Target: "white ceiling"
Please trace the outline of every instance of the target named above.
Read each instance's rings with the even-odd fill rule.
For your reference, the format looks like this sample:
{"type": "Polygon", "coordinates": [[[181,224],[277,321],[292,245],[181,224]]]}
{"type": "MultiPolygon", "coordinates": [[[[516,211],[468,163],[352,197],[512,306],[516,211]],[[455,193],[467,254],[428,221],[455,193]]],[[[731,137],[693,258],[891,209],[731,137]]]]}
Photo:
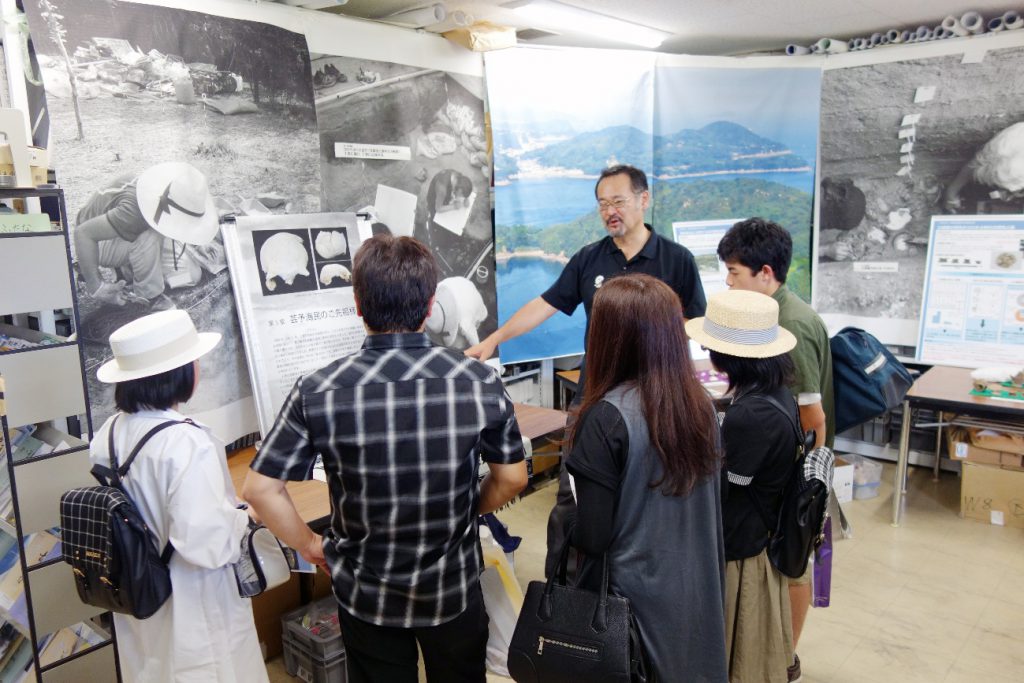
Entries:
{"type": "MultiPolygon", "coordinates": [[[[987,19],[1010,9],[1024,11],[1022,4],[995,0],[787,0],[561,0],[565,3],[668,32],[673,35],[657,50],[662,52],[703,55],[727,55],[781,51],[790,43],[807,45],[823,37],[848,39],[894,28],[915,28],[920,25],[935,26],[948,14],[958,16],[971,9],[979,11],[987,19]]],[[[507,0],[442,0],[449,11],[462,10],[476,18],[518,28],[554,29],[550,27],[524,23],[515,12],[500,6],[507,0]]],[[[403,10],[431,4],[430,0],[350,0],[346,5],[326,10],[350,16],[375,19],[403,10]]],[[[538,40],[533,43],[589,47],[621,48],[629,46],[562,32],[559,36],[538,40]]]]}

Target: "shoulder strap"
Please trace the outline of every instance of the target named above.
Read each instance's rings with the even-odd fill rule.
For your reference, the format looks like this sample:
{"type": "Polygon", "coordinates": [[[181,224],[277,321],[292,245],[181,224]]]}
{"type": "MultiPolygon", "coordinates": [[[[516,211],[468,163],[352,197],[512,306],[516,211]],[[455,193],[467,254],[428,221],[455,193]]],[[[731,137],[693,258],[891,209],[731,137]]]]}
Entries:
{"type": "MultiPolygon", "coordinates": [[[[145,444],[157,433],[169,427],[179,424],[188,424],[196,426],[192,419],[186,418],[185,420],[177,421],[166,421],[154,427],[143,436],[135,446],[126,460],[121,466],[116,468],[116,474],[119,479],[126,475],[131,465],[145,444]]],[[[112,466],[116,466],[116,462],[113,458],[113,452],[111,451],[112,466]]],[[[113,431],[113,426],[112,424],[111,435],[113,431]]]]}
{"type": "MultiPolygon", "coordinates": [[[[784,414],[792,427],[797,438],[797,443],[801,453],[804,453],[804,440],[798,423],[782,404],[771,396],[766,394],[751,394],[749,398],[760,398],[784,414]]],[[[775,520],[770,517],[760,501],[753,491],[750,485],[743,487],[766,527],[770,533],[774,533],[777,525],[775,520]]]]}
{"type": "MultiPolygon", "coordinates": [[[[171,420],[164,422],[149,430],[136,445],[123,465],[118,468],[114,446],[114,428],[120,415],[117,415],[112,422],[108,434],[108,446],[110,465],[109,470],[98,465],[94,466],[93,473],[101,482],[100,475],[107,477],[112,485],[124,491],[121,478],[125,476],[132,463],[146,443],[157,433],[169,427],[179,424],[189,424],[193,426],[197,426],[190,418],[181,421],[171,420]]],[[[175,549],[169,540],[161,553],[161,561],[166,565],[169,561],[175,549]]]]}
{"type": "MultiPolygon", "coordinates": [[[[804,449],[805,437],[798,422],[799,417],[795,420],[791,413],[778,401],[773,397],[767,394],[753,394],[754,397],[762,399],[774,407],[780,412],[784,414],[792,427],[797,438],[797,445],[802,453],[804,449]]],[[[799,416],[799,412],[796,414],[799,416]]]]}

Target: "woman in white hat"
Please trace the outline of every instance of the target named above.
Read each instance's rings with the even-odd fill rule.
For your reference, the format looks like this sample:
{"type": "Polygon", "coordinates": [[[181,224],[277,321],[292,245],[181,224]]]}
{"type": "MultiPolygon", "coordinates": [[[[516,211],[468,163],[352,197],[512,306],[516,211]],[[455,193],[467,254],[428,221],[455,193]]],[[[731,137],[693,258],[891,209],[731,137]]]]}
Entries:
{"type": "MultiPolygon", "coordinates": [[[[207,428],[197,423],[171,426],[155,434],[142,449],[122,481],[162,549],[170,542],[174,549],[169,562],[173,594],[155,614],[144,621],[122,614],[114,615],[122,677],[127,682],[206,681],[210,682],[268,681],[257,638],[250,601],[240,598],[231,564],[239,559],[241,540],[249,521],[249,514],[237,505],[222,446],[207,428]]],[[[187,312],[172,309],[139,318],[119,328],[109,338],[114,357],[98,370],[100,381],[115,384],[115,402],[119,412],[104,423],[90,444],[90,462],[105,465],[109,464],[108,442],[113,444],[118,463],[122,463],[139,440],[154,427],[168,421],[186,420],[176,408],[191,398],[199,377],[197,360],[220,341],[220,333],[198,333],[187,312]]]]}
{"type": "Polygon", "coordinates": [[[772,566],[766,554],[771,524],[778,516],[782,493],[797,454],[798,407],[787,385],[794,368],[787,353],[796,346],[796,337],[778,325],[778,305],[772,298],[756,292],[731,290],[709,296],[706,316],[686,322],[687,335],[710,351],[712,365],[728,375],[732,402],[725,412],[722,429],[726,460],[722,475],[723,500],[722,507],[726,565],[726,645],[731,683],[747,681],[786,683],[787,669],[793,657],[792,627],[787,579],[772,566]]]}

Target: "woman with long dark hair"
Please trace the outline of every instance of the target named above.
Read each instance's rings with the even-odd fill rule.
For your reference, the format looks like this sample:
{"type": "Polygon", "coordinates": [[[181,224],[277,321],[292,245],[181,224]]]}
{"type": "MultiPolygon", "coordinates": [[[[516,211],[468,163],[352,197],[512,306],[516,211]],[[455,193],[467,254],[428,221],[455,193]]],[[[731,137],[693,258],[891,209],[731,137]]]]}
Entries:
{"type": "Polygon", "coordinates": [[[778,325],[778,304],[770,297],[750,291],[730,290],[710,296],[706,316],[689,321],[686,327],[691,337],[709,350],[713,366],[728,375],[731,400],[721,425],[726,458],[722,477],[726,575],[726,644],[730,682],[787,683],[787,668],[794,657],[788,580],[770,564],[766,551],[773,522],[778,517],[783,491],[797,454],[798,407],[787,385],[791,380],[794,366],[787,353],[796,346],[796,338],[778,325]]]}
{"type": "Polygon", "coordinates": [[[590,585],[599,577],[603,554],[609,555],[611,592],[630,599],[652,672],[659,681],[726,681],[723,604],[724,565],[718,472],[721,464],[715,414],[711,401],[696,378],[689,354],[680,299],[666,284],[648,275],[622,275],[605,281],[594,297],[590,326],[585,392],[571,436],[567,467],[575,482],[578,512],[571,542],[586,554],[579,580],[590,585]]]}

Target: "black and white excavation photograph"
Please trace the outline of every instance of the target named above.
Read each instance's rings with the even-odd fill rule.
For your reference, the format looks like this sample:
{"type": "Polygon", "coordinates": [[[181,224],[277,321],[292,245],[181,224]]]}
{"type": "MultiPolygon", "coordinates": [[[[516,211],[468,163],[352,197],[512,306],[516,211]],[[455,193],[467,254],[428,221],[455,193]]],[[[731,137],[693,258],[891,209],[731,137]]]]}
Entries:
{"type": "Polygon", "coordinates": [[[218,223],[243,215],[317,212],[320,208],[320,174],[312,82],[305,36],[271,25],[170,8],[107,0],[43,0],[25,3],[51,120],[53,161],[58,181],[65,190],[75,263],[93,418],[98,424],[113,411],[113,387],[95,381],[95,369],[111,357],[107,339],[116,328],[144,314],[171,308],[187,309],[201,331],[220,331],[225,341],[203,360],[204,379],[188,408],[199,414],[252,396],[218,223]]]}

